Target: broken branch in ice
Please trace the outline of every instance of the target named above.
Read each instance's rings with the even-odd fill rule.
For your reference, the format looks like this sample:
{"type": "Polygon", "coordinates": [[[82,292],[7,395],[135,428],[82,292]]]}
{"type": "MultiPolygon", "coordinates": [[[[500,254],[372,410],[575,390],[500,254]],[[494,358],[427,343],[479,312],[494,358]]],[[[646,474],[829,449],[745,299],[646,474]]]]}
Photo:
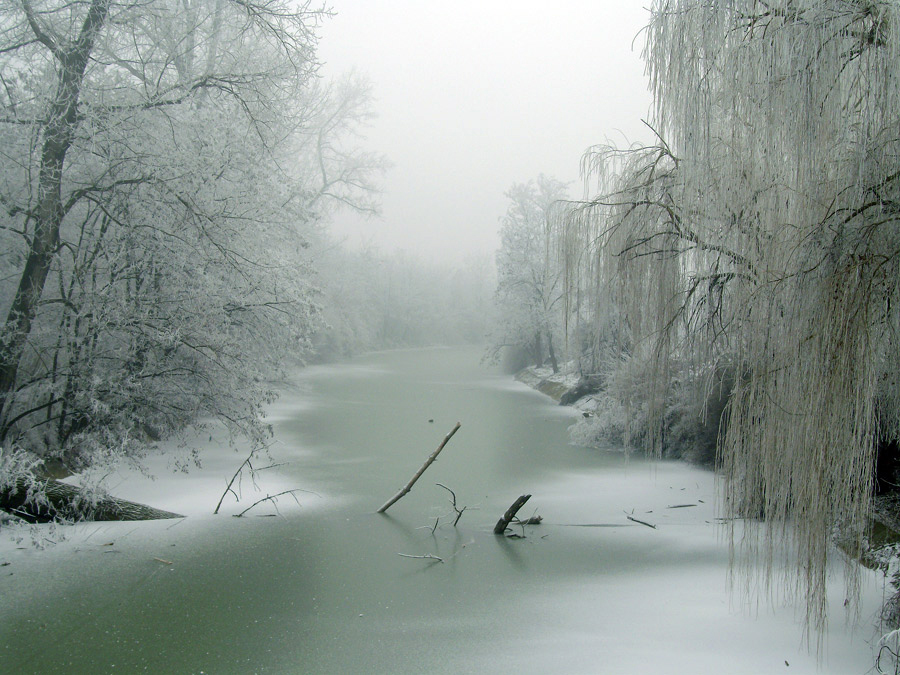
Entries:
{"type": "Polygon", "coordinates": [[[454,428],[448,433],[435,451],[430,455],[422,466],[404,487],[395,495],[378,509],[376,513],[385,513],[388,508],[409,492],[415,483],[425,471],[435,460],[446,444],[461,426],[461,422],[457,422],[454,428]]]}
{"type": "Polygon", "coordinates": [[[637,519],[630,515],[626,515],[627,519],[633,522],[644,525],[653,529],[657,529],[657,526],[642,520],[637,519]]]}
{"type": "Polygon", "coordinates": [[[494,528],[493,533],[499,535],[504,533],[510,523],[515,517],[519,509],[530,499],[531,495],[528,494],[519,496],[510,506],[501,518],[499,519],[494,528]]]}

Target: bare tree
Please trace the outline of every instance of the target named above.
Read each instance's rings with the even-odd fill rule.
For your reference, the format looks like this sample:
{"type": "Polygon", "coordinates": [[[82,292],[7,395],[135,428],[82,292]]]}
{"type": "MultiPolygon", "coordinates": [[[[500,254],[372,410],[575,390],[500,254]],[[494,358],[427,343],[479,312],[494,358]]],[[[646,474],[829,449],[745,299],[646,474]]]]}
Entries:
{"type": "Polygon", "coordinates": [[[563,289],[563,270],[558,257],[556,223],[552,212],[566,197],[566,185],[554,179],[542,175],[529,183],[514,185],[507,194],[510,202],[506,215],[501,220],[501,247],[497,254],[498,275],[496,297],[500,318],[500,335],[495,340],[495,347],[512,346],[524,350],[533,364],[541,366],[548,357],[555,373],[559,368],[556,350],[561,330],[563,289]]]}

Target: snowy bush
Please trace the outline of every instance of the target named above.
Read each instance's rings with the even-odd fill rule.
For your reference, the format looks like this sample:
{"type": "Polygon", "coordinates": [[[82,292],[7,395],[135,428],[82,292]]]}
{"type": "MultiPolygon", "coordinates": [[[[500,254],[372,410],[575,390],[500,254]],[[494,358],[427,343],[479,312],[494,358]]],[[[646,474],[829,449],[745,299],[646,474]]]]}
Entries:
{"type": "Polygon", "coordinates": [[[0,490],[8,489],[19,481],[32,482],[36,470],[40,467],[42,461],[35,455],[19,448],[5,448],[0,445],[0,490]]]}
{"type": "Polygon", "coordinates": [[[624,441],[626,424],[629,420],[624,408],[619,401],[604,392],[600,392],[591,396],[592,402],[588,417],[583,417],[570,427],[569,432],[572,442],[581,446],[606,448],[611,447],[625,449],[624,441]]]}

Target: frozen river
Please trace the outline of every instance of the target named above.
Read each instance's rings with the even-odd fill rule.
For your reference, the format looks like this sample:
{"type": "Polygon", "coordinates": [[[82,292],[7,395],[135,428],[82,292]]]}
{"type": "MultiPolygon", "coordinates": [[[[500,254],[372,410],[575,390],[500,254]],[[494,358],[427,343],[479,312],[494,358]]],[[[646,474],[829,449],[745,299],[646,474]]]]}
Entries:
{"type": "Polygon", "coordinates": [[[244,457],[214,440],[201,449],[203,468],[186,475],[163,473],[156,482],[126,474],[111,481],[115,494],[187,514],[186,520],[78,525],[65,540],[42,551],[10,543],[7,529],[0,558],[0,673],[666,673],[871,673],[875,617],[883,591],[879,576],[865,573],[860,627],[854,631],[844,622],[842,580],[834,576],[829,632],[820,666],[805,645],[796,605],[746,602],[728,586],[728,548],[723,527],[716,520],[713,474],[679,463],[655,462],[569,445],[566,431],[575,413],[479,364],[477,349],[436,349],[373,354],[347,363],[302,370],[270,412],[276,435],[272,461],[283,465],[259,473],[259,492],[244,480],[240,504],[229,497],[221,514],[211,515],[226,482],[244,457]],[[543,515],[543,525],[513,530],[525,538],[495,537],[492,527],[509,504],[523,492],[533,494],[520,516],[543,515]],[[463,425],[411,492],[383,515],[373,513],[413,475],[458,420],[463,425]],[[294,486],[310,491],[278,500],[279,516],[264,503],[241,518],[230,517],[263,496],[294,486]],[[452,488],[465,511],[455,528],[447,493],[436,482],[452,488]],[[657,526],[655,530],[627,519],[628,514],[657,526]]]}

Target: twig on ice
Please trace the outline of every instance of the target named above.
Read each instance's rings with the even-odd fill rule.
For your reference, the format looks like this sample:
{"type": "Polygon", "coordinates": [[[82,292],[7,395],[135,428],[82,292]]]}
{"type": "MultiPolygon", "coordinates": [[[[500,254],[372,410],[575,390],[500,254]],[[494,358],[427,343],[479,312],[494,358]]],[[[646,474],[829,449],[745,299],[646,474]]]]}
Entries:
{"type": "Polygon", "coordinates": [[[537,525],[542,523],[543,517],[540,515],[533,514],[532,516],[524,520],[515,517],[515,522],[520,525],[537,525]]]}
{"type": "Polygon", "coordinates": [[[272,501],[273,505],[276,505],[276,511],[277,509],[277,497],[289,494],[293,497],[298,506],[301,504],[294,493],[299,492],[309,492],[297,488],[283,491],[274,495],[269,495],[255,502],[250,506],[238,514],[234,514],[234,517],[240,517],[257,505],[266,501],[272,501]]]}
{"type": "Polygon", "coordinates": [[[236,500],[240,502],[240,498],[237,493],[233,488],[234,483],[242,473],[245,466],[249,468],[252,480],[254,476],[254,469],[251,462],[259,448],[254,447],[250,452],[246,459],[240,465],[232,477],[228,482],[224,491],[214,511],[214,515],[217,514],[225,497],[229,492],[234,495],[236,500]]]}
{"type": "Polygon", "coordinates": [[[451,493],[452,499],[451,503],[453,509],[456,514],[456,517],[453,523],[453,525],[455,528],[457,524],[463,513],[467,507],[465,506],[461,509],[457,507],[456,498],[455,492],[448,487],[440,483],[436,483],[437,486],[441,487],[451,493]]]}

